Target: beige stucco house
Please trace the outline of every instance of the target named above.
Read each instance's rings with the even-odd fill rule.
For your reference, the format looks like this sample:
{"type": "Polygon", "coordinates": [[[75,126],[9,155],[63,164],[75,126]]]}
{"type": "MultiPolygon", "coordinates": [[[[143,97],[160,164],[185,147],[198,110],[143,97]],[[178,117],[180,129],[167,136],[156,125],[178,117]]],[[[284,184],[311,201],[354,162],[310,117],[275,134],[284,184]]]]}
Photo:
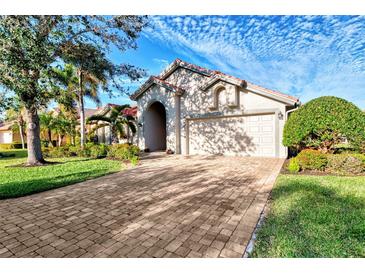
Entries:
{"type": "Polygon", "coordinates": [[[1,123],[0,121],[0,144],[10,144],[14,142],[19,142],[21,141],[20,134],[17,132],[13,130],[13,128],[14,122],[7,122],[1,123]]]}
{"type": "Polygon", "coordinates": [[[286,157],[288,151],[282,144],[283,129],[287,112],[297,107],[300,103],[297,98],[258,86],[246,81],[220,72],[207,69],[177,59],[157,77],[151,77],[130,97],[137,101],[139,130],[138,135],[138,145],[143,149],[154,151],[170,149],[175,152],[187,155],[200,154],[214,154],[243,156],[286,157]]]}

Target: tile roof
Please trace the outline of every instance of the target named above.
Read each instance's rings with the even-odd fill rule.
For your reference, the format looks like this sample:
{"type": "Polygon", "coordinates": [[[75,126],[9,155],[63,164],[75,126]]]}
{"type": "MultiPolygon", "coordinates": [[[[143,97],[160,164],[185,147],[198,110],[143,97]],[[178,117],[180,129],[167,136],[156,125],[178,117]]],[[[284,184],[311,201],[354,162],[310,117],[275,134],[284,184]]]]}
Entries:
{"type": "Polygon", "coordinates": [[[137,108],[138,110],[137,106],[133,106],[135,107],[132,107],[122,110],[122,113],[125,115],[133,116],[133,117],[137,116],[137,108]]]}
{"type": "Polygon", "coordinates": [[[195,70],[202,71],[205,75],[205,73],[209,72],[210,76],[223,76],[231,79],[237,81],[241,81],[246,82],[248,87],[252,87],[252,88],[261,90],[261,91],[280,96],[287,98],[290,100],[297,102],[299,101],[299,98],[290,95],[274,90],[269,89],[249,82],[243,79],[230,75],[227,74],[220,71],[214,70],[210,70],[181,60],[181,59],[177,58],[174,62],[188,68],[187,65],[190,67],[194,68],[195,70]]]}
{"type": "MultiPolygon", "coordinates": [[[[181,87],[177,87],[166,81],[166,78],[174,72],[178,67],[182,67],[196,72],[212,78],[212,82],[214,82],[214,78],[219,79],[233,83],[239,86],[245,87],[249,89],[257,90],[261,92],[276,96],[290,101],[294,103],[299,102],[299,98],[290,95],[274,90],[269,89],[252,83],[234,76],[216,70],[212,70],[193,64],[189,63],[178,58],[177,58],[157,77],[152,75],[131,97],[134,101],[142,94],[154,83],[156,83],[168,87],[173,91],[184,91],[181,87]]],[[[203,89],[209,85],[210,80],[206,85],[203,86],[203,89]]]]}
{"type": "Polygon", "coordinates": [[[140,88],[136,90],[136,91],[131,97],[131,99],[135,100],[136,99],[146,91],[151,85],[156,84],[157,84],[166,88],[166,89],[176,93],[182,94],[185,92],[183,88],[176,86],[159,77],[153,76],[151,76],[140,88]]]}
{"type": "Polygon", "coordinates": [[[0,131],[6,131],[11,130],[13,125],[14,125],[15,122],[13,121],[9,122],[6,122],[0,123],[0,131]]]}

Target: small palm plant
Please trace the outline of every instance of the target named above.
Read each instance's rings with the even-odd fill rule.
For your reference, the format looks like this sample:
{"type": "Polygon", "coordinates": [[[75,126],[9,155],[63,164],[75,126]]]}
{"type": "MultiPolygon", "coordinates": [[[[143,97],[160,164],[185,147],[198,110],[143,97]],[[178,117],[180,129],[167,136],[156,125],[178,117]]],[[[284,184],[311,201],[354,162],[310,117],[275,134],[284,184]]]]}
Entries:
{"type": "Polygon", "coordinates": [[[96,131],[97,129],[109,126],[111,130],[111,141],[113,144],[118,143],[118,136],[127,138],[128,142],[130,141],[130,136],[129,131],[131,131],[133,135],[136,133],[136,122],[134,117],[126,114],[122,111],[131,107],[127,103],[126,105],[116,106],[110,106],[110,110],[101,115],[94,115],[88,118],[87,121],[88,124],[95,124],[93,131],[96,131]]]}

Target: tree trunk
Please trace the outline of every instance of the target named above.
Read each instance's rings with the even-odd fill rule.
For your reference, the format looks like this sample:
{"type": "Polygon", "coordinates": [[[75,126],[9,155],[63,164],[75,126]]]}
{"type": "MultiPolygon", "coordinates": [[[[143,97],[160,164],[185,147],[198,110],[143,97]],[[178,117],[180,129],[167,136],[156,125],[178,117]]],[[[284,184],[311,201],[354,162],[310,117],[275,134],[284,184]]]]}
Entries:
{"type": "Polygon", "coordinates": [[[31,108],[26,108],[27,124],[27,146],[28,154],[27,165],[40,165],[44,163],[45,162],[42,155],[40,135],[40,128],[39,119],[36,107],[29,107],[31,108]]]}
{"type": "Polygon", "coordinates": [[[58,136],[58,147],[61,147],[62,143],[62,136],[60,133],[58,136]]]}
{"type": "Polygon", "coordinates": [[[128,123],[127,125],[127,142],[129,145],[130,141],[130,129],[128,123]]]}
{"type": "Polygon", "coordinates": [[[21,120],[19,121],[18,122],[19,128],[20,138],[21,136],[22,149],[25,149],[24,135],[23,128],[23,124],[21,120]]]}
{"type": "Polygon", "coordinates": [[[79,72],[79,107],[80,125],[80,135],[81,133],[80,140],[80,144],[82,149],[84,148],[85,142],[85,117],[84,102],[82,86],[82,73],[80,69],[79,72]]]}
{"type": "Polygon", "coordinates": [[[48,132],[49,146],[51,146],[49,145],[53,146],[52,139],[52,133],[50,129],[48,129],[48,132]]]}

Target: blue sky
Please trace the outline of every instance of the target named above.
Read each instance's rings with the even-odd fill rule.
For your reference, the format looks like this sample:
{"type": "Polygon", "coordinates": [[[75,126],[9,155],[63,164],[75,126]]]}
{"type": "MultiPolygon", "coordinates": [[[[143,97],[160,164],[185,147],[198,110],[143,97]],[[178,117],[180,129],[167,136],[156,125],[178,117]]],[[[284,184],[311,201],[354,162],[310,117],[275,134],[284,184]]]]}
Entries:
{"type": "MultiPolygon", "coordinates": [[[[210,69],[215,69],[242,78],[259,85],[284,92],[299,97],[303,103],[315,97],[326,95],[332,95],[341,97],[351,101],[361,108],[365,110],[365,17],[343,16],[152,16],[151,21],[151,27],[144,30],[141,37],[138,41],[138,49],[128,51],[122,54],[113,51],[110,56],[114,62],[128,62],[139,66],[148,70],[149,75],[159,74],[161,70],[176,58],[182,59],[210,69]]],[[[132,103],[127,97],[110,98],[102,94],[103,103],[132,103]]],[[[126,79],[124,84],[132,90],[136,89],[141,83],[130,83],[126,79]]],[[[92,103],[88,102],[87,106],[92,107],[92,103]]]]}

